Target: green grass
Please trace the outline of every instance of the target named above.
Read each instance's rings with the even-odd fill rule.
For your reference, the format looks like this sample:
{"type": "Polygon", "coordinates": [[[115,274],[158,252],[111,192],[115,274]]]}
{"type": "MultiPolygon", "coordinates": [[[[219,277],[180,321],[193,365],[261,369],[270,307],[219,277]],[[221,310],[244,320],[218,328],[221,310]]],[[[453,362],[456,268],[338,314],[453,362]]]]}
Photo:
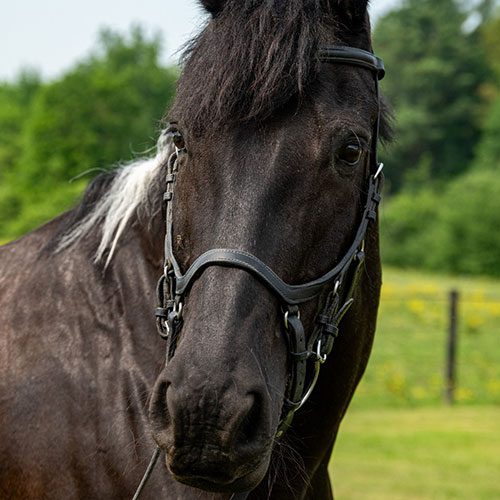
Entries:
{"type": "Polygon", "coordinates": [[[336,497],[341,500],[405,500],[450,499],[487,500],[500,499],[500,408],[488,406],[440,408],[351,410],[345,417],[334,452],[331,468],[336,497]]]}
{"type": "Polygon", "coordinates": [[[500,499],[500,281],[474,278],[455,278],[389,269],[384,271],[384,284],[375,345],[365,376],[341,427],[331,466],[336,498],[343,500],[431,500],[450,499],[487,500],[500,499]],[[448,293],[454,287],[461,293],[459,313],[458,383],[455,407],[444,407],[442,400],[445,342],[448,317],[448,293]]]}
{"type": "Polygon", "coordinates": [[[460,291],[458,352],[457,365],[458,385],[456,393],[457,402],[464,404],[500,404],[500,281],[474,278],[455,278],[389,269],[384,272],[384,283],[375,343],[367,371],[353,403],[355,408],[392,407],[419,407],[439,404],[442,396],[446,336],[448,321],[448,293],[452,287],[460,291]]]}

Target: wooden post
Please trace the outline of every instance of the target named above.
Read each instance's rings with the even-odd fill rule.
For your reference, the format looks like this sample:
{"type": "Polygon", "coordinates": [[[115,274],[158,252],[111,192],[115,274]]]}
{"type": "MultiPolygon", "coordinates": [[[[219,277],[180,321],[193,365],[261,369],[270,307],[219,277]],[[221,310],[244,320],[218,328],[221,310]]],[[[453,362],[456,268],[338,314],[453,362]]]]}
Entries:
{"type": "Polygon", "coordinates": [[[449,297],[449,326],[446,347],[446,357],[445,380],[444,400],[446,404],[451,405],[454,403],[454,395],[456,384],[456,362],[458,310],[459,292],[456,290],[451,290],[449,297]]]}

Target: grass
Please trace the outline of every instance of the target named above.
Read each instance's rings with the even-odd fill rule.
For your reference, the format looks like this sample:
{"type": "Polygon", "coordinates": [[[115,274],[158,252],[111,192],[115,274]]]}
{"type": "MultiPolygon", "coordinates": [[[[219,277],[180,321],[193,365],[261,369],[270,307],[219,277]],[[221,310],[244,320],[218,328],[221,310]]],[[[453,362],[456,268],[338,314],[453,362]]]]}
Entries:
{"type": "Polygon", "coordinates": [[[456,393],[457,402],[465,404],[500,404],[500,281],[474,278],[454,278],[388,269],[384,273],[384,283],[375,344],[368,368],[354,401],[355,408],[390,407],[418,407],[439,404],[442,396],[446,336],[448,321],[448,293],[453,287],[460,291],[459,316],[459,331],[457,365],[458,386],[456,393]]]}
{"type": "Polygon", "coordinates": [[[331,469],[336,497],[341,500],[436,500],[446,499],[492,500],[500,497],[500,281],[474,278],[455,278],[389,269],[384,271],[384,284],[375,344],[368,368],[342,425],[331,464],[331,469]],[[448,293],[453,287],[460,291],[458,357],[457,361],[458,381],[455,407],[445,407],[442,402],[445,342],[448,318],[448,293]]]}
{"type": "Polygon", "coordinates": [[[351,410],[347,415],[341,428],[330,469],[332,474],[336,497],[341,500],[403,500],[452,499],[485,500],[500,499],[500,408],[489,406],[467,406],[446,408],[392,409],[351,410]]]}

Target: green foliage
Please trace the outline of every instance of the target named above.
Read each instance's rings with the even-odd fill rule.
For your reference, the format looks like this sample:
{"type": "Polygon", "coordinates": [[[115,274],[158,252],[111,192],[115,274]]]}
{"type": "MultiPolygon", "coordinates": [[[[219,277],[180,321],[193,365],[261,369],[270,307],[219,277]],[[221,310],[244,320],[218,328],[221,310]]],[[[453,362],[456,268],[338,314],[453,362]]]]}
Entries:
{"type": "Polygon", "coordinates": [[[437,256],[437,264],[452,272],[460,272],[470,274],[487,274],[500,277],[500,233],[498,229],[500,222],[500,179],[497,172],[483,171],[473,171],[453,182],[449,187],[443,202],[439,223],[442,240],[441,255],[437,256]]]}
{"type": "Polygon", "coordinates": [[[177,70],[161,67],[159,60],[161,44],[158,36],[148,39],[140,28],[134,28],[128,37],[106,30],[101,32],[98,45],[93,54],[54,82],[37,86],[31,100],[20,98],[26,91],[20,82],[0,90],[0,99],[12,103],[0,112],[0,124],[9,123],[4,136],[0,135],[0,165],[8,165],[3,170],[4,181],[0,193],[0,239],[16,236],[40,224],[73,205],[86,184],[84,181],[69,182],[87,171],[94,176],[100,169],[108,168],[119,161],[126,161],[154,146],[161,118],[174,94],[177,70]],[[20,94],[19,105],[8,93],[20,94]]]}
{"type": "Polygon", "coordinates": [[[492,71],[492,80],[483,84],[483,93],[485,101],[482,137],[478,145],[476,158],[474,164],[474,168],[485,169],[493,169],[500,172],[500,61],[500,15],[491,19],[482,27],[481,31],[483,48],[487,58],[488,63],[492,71]]]}
{"type": "Polygon", "coordinates": [[[28,118],[32,101],[41,84],[40,79],[37,73],[29,70],[24,70],[18,77],[14,83],[4,83],[0,84],[0,181],[7,171],[13,168],[22,151],[22,134],[25,123],[28,118]]]}
{"type": "Polygon", "coordinates": [[[383,90],[397,111],[396,132],[396,142],[389,150],[385,160],[388,167],[386,171],[391,189],[401,188],[409,172],[428,167],[432,178],[445,179],[463,172],[471,161],[479,133],[478,113],[480,106],[479,86],[484,79],[487,71],[477,33],[467,33],[462,29],[467,16],[454,0],[404,0],[400,7],[388,13],[377,25],[374,38],[377,51],[385,60],[388,71],[387,79],[383,83],[383,90]]]}
{"type": "Polygon", "coordinates": [[[382,232],[382,253],[384,261],[396,266],[417,268],[421,266],[426,247],[433,247],[430,235],[439,207],[439,200],[432,191],[423,189],[417,192],[405,192],[401,193],[382,206],[381,210],[382,232]]]}
{"type": "Polygon", "coordinates": [[[500,264],[498,260],[500,253],[500,233],[496,230],[500,223],[500,178],[495,171],[477,170],[465,174],[455,180],[439,192],[435,192],[428,188],[423,188],[417,192],[403,191],[389,200],[382,213],[382,249],[385,262],[403,267],[424,268],[459,273],[500,276],[500,264]]]}
{"type": "Polygon", "coordinates": [[[482,28],[481,31],[481,39],[486,59],[490,68],[494,71],[498,82],[500,82],[500,15],[489,18],[482,28]]]}
{"type": "Polygon", "coordinates": [[[483,128],[483,134],[477,150],[477,155],[474,163],[476,168],[485,169],[491,169],[497,171],[497,176],[500,171],[500,92],[497,97],[492,103],[487,114],[483,128]]]}

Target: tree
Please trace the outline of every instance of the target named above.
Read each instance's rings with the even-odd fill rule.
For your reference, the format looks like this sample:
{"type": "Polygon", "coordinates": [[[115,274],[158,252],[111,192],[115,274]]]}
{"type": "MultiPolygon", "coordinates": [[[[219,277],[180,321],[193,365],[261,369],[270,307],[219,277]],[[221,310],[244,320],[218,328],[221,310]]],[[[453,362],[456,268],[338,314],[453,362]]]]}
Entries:
{"type": "Polygon", "coordinates": [[[455,273],[478,274],[500,276],[500,268],[498,260],[500,253],[500,233],[497,229],[500,223],[500,179],[497,172],[472,170],[451,183],[447,190],[440,213],[439,219],[441,244],[438,250],[440,254],[436,256],[436,267],[455,273]]]}
{"type": "Polygon", "coordinates": [[[481,169],[495,169],[497,173],[500,171],[500,12],[497,10],[497,15],[490,18],[481,29],[481,38],[487,62],[492,71],[492,75],[491,80],[483,85],[483,95],[486,103],[485,108],[483,124],[482,137],[477,149],[477,155],[474,164],[475,167],[481,169]]]}
{"type": "Polygon", "coordinates": [[[443,272],[500,276],[500,267],[497,262],[500,251],[500,234],[496,229],[500,223],[500,178],[496,172],[489,171],[472,170],[452,180],[438,195],[428,187],[412,192],[404,190],[397,194],[383,208],[381,213],[382,235],[382,255],[386,263],[402,267],[423,268],[443,272]]]}
{"type": "Polygon", "coordinates": [[[382,88],[396,109],[396,143],[389,149],[386,160],[388,181],[392,189],[399,189],[409,174],[417,170],[420,178],[445,180],[466,170],[471,160],[479,135],[479,121],[478,117],[481,100],[479,88],[487,73],[477,30],[467,33],[463,27],[468,14],[462,11],[454,0],[404,0],[399,8],[390,12],[377,23],[374,39],[377,50],[385,60],[389,74],[382,88]]]}
{"type": "Polygon", "coordinates": [[[127,161],[154,146],[160,121],[174,94],[177,75],[177,69],[161,67],[159,59],[162,44],[158,35],[148,39],[141,28],[135,27],[127,37],[106,29],[101,32],[97,47],[91,55],[54,82],[42,85],[36,94],[22,132],[22,153],[14,167],[5,173],[5,183],[9,187],[0,189],[0,207],[11,207],[0,215],[0,239],[18,235],[45,221],[74,204],[89,178],[121,161],[127,161]],[[85,180],[70,181],[88,171],[85,180]]]}
{"type": "Polygon", "coordinates": [[[32,101],[41,84],[40,78],[37,72],[29,69],[23,69],[13,83],[4,83],[0,84],[0,181],[5,172],[13,168],[20,156],[22,151],[22,134],[24,125],[29,117],[32,101]]]}

